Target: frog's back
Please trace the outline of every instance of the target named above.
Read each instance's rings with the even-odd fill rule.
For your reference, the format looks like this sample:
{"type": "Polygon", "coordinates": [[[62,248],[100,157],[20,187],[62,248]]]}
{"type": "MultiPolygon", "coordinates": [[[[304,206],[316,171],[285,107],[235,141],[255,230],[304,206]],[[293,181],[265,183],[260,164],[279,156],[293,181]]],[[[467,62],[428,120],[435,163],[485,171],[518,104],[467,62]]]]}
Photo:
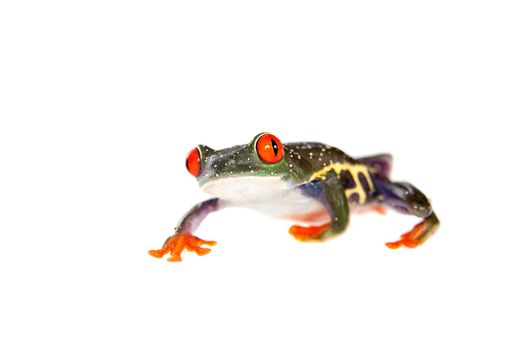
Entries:
{"type": "Polygon", "coordinates": [[[291,156],[299,156],[308,161],[314,170],[318,170],[332,163],[348,163],[353,164],[357,162],[354,159],[339,149],[322,143],[312,142],[305,142],[301,143],[289,143],[285,145],[291,156]]]}
{"type": "Polygon", "coordinates": [[[325,180],[328,174],[333,171],[340,180],[351,205],[365,205],[374,199],[376,193],[373,178],[373,173],[377,172],[377,167],[367,161],[356,160],[339,149],[325,144],[309,142],[307,143],[290,143],[285,145],[286,150],[285,155],[294,163],[300,162],[302,169],[307,169],[304,174],[305,182],[309,182],[317,180],[325,180]]]}

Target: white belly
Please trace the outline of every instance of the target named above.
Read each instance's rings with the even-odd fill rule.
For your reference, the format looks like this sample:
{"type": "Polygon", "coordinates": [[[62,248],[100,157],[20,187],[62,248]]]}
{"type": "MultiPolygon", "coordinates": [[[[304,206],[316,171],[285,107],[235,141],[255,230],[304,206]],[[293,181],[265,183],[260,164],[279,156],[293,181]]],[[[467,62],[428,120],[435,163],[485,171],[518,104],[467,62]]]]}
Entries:
{"type": "Polygon", "coordinates": [[[292,185],[275,177],[232,177],[210,182],[202,186],[203,191],[220,198],[233,206],[246,207],[277,218],[288,219],[309,224],[326,223],[330,220],[329,215],[319,201],[304,195],[292,185]]]}

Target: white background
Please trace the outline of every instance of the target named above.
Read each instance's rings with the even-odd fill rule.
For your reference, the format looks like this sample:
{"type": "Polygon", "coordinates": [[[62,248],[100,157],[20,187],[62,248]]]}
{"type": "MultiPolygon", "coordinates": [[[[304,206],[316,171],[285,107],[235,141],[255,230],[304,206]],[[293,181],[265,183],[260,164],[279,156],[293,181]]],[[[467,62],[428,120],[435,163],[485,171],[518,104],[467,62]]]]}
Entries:
{"type": "Polygon", "coordinates": [[[395,1],[337,2],[241,1],[237,2],[105,1],[2,1],[0,11],[0,349],[62,348],[67,349],[119,348],[226,349],[410,349],[479,348],[524,349],[525,343],[523,188],[523,127],[525,86],[524,11],[520,1],[395,1]],[[199,142],[218,149],[248,142],[260,131],[271,131],[283,141],[321,141],[342,148],[354,157],[386,151],[395,155],[393,178],[412,182],[430,196],[443,226],[422,248],[392,251],[383,246],[413,226],[418,220],[394,213],[353,215],[350,228],[340,237],[324,244],[302,244],[286,234],[289,224],[238,208],[210,215],[196,235],[219,242],[210,255],[202,257],[186,253],[181,264],[153,259],[146,250],[159,247],[183,214],[195,203],[206,198],[183,166],[187,152],[199,142]]]}

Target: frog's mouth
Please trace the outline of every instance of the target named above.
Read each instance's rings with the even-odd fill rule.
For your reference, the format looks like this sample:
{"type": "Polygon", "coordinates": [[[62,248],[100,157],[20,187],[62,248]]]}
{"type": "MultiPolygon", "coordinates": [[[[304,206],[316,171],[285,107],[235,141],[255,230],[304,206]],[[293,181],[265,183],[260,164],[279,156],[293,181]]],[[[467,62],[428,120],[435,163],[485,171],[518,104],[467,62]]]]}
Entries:
{"type": "Polygon", "coordinates": [[[279,177],[273,177],[236,176],[209,181],[201,185],[201,189],[205,192],[222,199],[237,203],[258,201],[270,198],[274,198],[280,194],[284,193],[291,188],[287,183],[279,177]]]}

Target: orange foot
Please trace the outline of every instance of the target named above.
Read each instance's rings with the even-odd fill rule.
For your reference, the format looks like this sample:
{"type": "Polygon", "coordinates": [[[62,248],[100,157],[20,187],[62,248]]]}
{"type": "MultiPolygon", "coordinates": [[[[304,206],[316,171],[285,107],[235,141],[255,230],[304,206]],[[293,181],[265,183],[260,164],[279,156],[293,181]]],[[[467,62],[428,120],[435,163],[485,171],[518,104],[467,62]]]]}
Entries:
{"type": "Polygon", "coordinates": [[[410,248],[414,248],[420,245],[424,242],[425,232],[428,228],[427,221],[423,221],[418,224],[410,231],[402,235],[400,239],[396,241],[386,243],[386,246],[392,249],[396,249],[403,246],[410,248]]]}
{"type": "Polygon", "coordinates": [[[208,248],[202,248],[201,245],[205,244],[211,246],[215,245],[217,243],[214,241],[206,241],[192,235],[191,233],[182,232],[176,234],[172,236],[167,240],[162,248],[158,250],[150,250],[149,253],[152,257],[161,258],[169,252],[170,256],[167,260],[172,262],[175,261],[182,261],[180,254],[181,254],[184,249],[196,252],[200,256],[207,254],[212,250],[208,248]]]}
{"type": "Polygon", "coordinates": [[[304,227],[296,225],[290,226],[289,233],[293,235],[297,240],[302,241],[308,241],[316,238],[327,231],[330,227],[330,224],[326,224],[321,226],[316,226],[304,227]]]}

